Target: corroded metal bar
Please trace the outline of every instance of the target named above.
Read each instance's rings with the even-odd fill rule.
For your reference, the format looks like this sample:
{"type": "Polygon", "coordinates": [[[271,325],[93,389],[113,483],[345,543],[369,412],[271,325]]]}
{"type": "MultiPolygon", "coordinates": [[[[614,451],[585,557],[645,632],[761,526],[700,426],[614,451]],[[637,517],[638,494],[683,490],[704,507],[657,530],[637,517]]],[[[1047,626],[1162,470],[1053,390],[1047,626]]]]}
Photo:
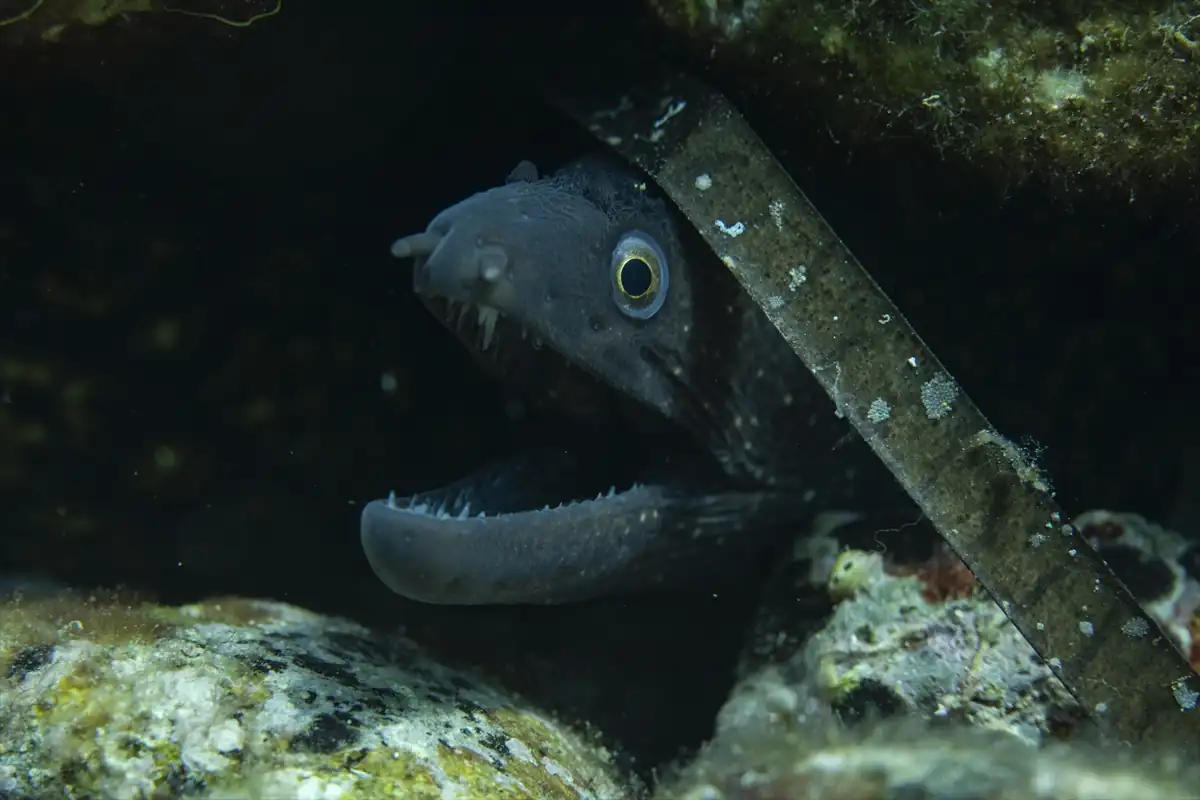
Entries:
{"type": "Polygon", "coordinates": [[[1200,751],[1200,679],[1119,581],[1064,518],[1045,479],[1023,452],[993,428],[799,189],[726,97],[684,74],[643,74],[634,88],[588,94],[576,83],[568,91],[550,90],[552,102],[654,178],[761,307],[833,399],[998,604],[1103,730],[1126,742],[1159,741],[1191,751],[1200,751]]]}

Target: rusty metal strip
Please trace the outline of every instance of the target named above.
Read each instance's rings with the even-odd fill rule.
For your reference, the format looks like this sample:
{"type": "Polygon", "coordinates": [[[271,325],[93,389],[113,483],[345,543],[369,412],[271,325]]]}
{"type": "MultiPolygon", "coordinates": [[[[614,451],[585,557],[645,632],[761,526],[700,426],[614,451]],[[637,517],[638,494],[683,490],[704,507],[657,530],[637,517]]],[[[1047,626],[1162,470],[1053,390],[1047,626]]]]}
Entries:
{"type": "Polygon", "coordinates": [[[550,89],[551,102],[650,175],[694,225],[764,311],[836,403],[1013,622],[1104,731],[1126,742],[1158,741],[1200,753],[1200,711],[1195,706],[1200,680],[1155,624],[1062,516],[1042,475],[1018,448],[997,432],[914,331],[725,97],[685,74],[642,74],[636,85],[588,93],[578,81],[567,90],[550,89]]]}

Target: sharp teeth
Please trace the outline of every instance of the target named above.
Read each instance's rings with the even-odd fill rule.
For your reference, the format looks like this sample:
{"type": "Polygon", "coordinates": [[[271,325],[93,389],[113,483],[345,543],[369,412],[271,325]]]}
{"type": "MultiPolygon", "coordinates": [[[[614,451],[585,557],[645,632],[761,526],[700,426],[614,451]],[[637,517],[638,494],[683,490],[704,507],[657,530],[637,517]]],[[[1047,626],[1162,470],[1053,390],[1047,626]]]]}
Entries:
{"type": "Polygon", "coordinates": [[[495,329],[499,313],[496,309],[481,305],[478,309],[478,322],[483,329],[482,336],[482,349],[486,351],[490,345],[495,333],[495,329]]]}

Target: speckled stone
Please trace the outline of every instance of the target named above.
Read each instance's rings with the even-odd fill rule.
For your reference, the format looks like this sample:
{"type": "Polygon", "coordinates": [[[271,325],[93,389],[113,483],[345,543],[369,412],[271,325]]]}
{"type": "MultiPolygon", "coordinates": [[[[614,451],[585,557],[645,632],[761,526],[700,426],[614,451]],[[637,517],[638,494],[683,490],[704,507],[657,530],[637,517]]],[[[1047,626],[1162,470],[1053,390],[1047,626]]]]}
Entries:
{"type": "Polygon", "coordinates": [[[664,782],[655,795],[656,800],[788,800],[811,798],[854,800],[982,800],[1001,797],[1010,800],[1191,800],[1200,776],[1193,761],[1168,754],[1118,748],[1059,743],[1039,749],[1005,733],[975,729],[938,730],[910,721],[848,730],[822,726],[766,735],[745,732],[721,738],[686,769],[664,782]]]}
{"type": "Polygon", "coordinates": [[[603,746],[477,677],[433,661],[411,641],[280,603],[232,599],[176,608],[122,601],[121,597],[59,597],[11,601],[0,607],[0,795],[78,798],[212,797],[369,798],[476,798],[558,800],[614,800],[639,797],[639,789],[619,773],[603,746]]]}

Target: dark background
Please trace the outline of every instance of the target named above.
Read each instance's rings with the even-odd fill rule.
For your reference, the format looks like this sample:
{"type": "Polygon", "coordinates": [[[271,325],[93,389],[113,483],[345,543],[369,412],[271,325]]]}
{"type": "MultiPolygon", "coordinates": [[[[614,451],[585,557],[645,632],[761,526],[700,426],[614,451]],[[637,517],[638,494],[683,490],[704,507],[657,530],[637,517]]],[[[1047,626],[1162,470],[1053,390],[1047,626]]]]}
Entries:
{"type": "MultiPolygon", "coordinates": [[[[617,41],[668,47],[666,36],[637,20],[637,2],[608,3],[586,19],[478,11],[464,1],[425,11],[394,3],[361,4],[339,16],[291,2],[281,14],[245,29],[139,14],[51,46],[33,42],[0,55],[0,571],[84,586],[123,584],[174,604],[219,594],[261,595],[406,631],[458,662],[476,663],[565,714],[589,717],[645,770],[703,739],[726,690],[756,584],[750,575],[743,592],[624,599],[559,609],[441,609],[418,606],[391,595],[373,578],[358,548],[358,513],[366,499],[437,486],[519,446],[525,431],[505,414],[505,396],[410,295],[407,268],[387,255],[391,239],[417,230],[449,203],[497,183],[523,157],[547,170],[595,145],[571,124],[540,104],[534,91],[538,74],[615,56],[617,41]]],[[[998,187],[976,166],[946,161],[923,140],[895,136],[851,145],[821,123],[821,98],[805,109],[775,102],[734,70],[709,75],[737,99],[800,184],[998,428],[1038,452],[1070,514],[1097,507],[1134,511],[1188,528],[1193,522],[1196,362],[1192,323],[1199,238],[1194,197],[1125,197],[1040,186],[998,187]]]]}

